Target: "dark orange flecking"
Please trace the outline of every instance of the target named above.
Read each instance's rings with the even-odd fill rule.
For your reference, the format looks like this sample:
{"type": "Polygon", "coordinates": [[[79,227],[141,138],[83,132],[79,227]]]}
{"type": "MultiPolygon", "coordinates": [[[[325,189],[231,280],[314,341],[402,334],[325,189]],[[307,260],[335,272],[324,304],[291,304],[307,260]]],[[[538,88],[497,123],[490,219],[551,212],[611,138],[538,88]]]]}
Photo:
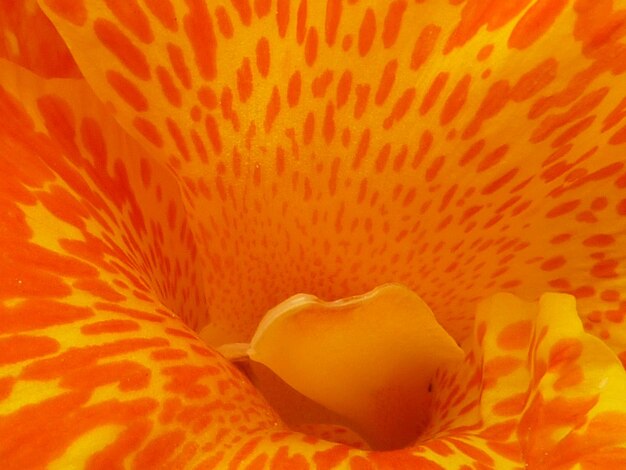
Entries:
{"type": "Polygon", "coordinates": [[[5,469],[126,468],[575,468],[626,467],[623,393],[626,388],[626,260],[622,249],[626,234],[626,96],[626,3],[622,0],[409,1],[337,0],[24,0],[0,5],[0,459],[5,469]],[[394,355],[411,321],[398,319],[400,294],[367,314],[367,322],[343,322],[335,310],[318,309],[307,328],[259,324],[267,313],[300,292],[328,301],[357,297],[356,309],[365,308],[367,293],[388,283],[401,284],[425,302],[442,328],[462,347],[461,359],[435,368],[441,347],[413,357],[394,355]],[[278,378],[256,366],[233,363],[217,351],[241,353],[259,331],[274,335],[263,351],[278,350],[278,378]],[[352,395],[331,388],[338,376],[351,379],[352,395]],[[405,392],[413,379],[420,393],[405,392]],[[422,377],[406,372],[418,364],[422,377]]]}

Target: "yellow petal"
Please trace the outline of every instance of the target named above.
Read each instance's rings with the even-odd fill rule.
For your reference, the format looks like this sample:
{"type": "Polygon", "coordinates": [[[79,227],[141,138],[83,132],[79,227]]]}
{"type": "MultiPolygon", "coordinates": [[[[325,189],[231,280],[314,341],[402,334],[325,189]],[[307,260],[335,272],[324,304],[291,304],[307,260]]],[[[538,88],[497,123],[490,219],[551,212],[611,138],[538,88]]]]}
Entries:
{"type": "Polygon", "coordinates": [[[516,464],[524,464],[531,468],[569,468],[579,462],[585,468],[596,468],[613,463],[623,464],[626,446],[626,430],[620,422],[626,419],[626,406],[622,398],[626,385],[626,373],[614,353],[599,339],[585,332],[579,319],[574,298],[564,294],[544,294],[538,302],[525,302],[509,294],[499,294],[482,302],[478,309],[473,337],[464,364],[438,373],[433,382],[433,419],[421,440],[424,446],[438,453],[444,448],[469,456],[480,456],[481,463],[498,468],[512,468],[516,464]]]}
{"type": "Polygon", "coordinates": [[[352,421],[357,432],[365,437],[374,448],[401,447],[417,437],[428,420],[430,400],[429,384],[437,368],[448,366],[463,359],[462,351],[436,321],[431,311],[418,296],[403,286],[387,284],[364,295],[332,302],[325,302],[311,296],[301,295],[293,297],[270,311],[261,322],[250,344],[249,355],[252,360],[263,363],[299,392],[352,421]]]}

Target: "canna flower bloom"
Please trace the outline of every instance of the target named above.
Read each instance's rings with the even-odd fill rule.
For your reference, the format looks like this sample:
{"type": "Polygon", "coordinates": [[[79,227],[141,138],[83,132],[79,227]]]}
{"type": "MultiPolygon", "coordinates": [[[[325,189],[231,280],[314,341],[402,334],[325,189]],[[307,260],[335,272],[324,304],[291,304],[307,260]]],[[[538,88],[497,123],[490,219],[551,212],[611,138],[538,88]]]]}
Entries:
{"type": "Polygon", "coordinates": [[[589,469],[626,466],[626,252],[626,3],[621,0],[410,1],[316,0],[26,0],[1,3],[0,121],[0,297],[0,461],[3,469],[240,468],[254,469],[503,468],[589,469]],[[297,293],[343,302],[327,303],[297,293]]]}

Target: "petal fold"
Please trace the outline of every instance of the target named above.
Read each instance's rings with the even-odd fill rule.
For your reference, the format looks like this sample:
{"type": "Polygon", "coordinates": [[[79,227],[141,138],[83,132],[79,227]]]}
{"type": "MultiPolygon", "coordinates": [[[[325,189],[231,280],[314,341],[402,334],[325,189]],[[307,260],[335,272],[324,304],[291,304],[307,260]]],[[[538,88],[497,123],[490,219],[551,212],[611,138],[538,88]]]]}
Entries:
{"type": "Polygon", "coordinates": [[[244,377],[218,354],[208,349],[190,327],[206,313],[203,295],[198,286],[194,239],[190,233],[177,184],[168,171],[153,162],[143,148],[123,132],[82,79],[46,80],[0,58],[0,167],[4,179],[0,191],[0,459],[6,470],[33,468],[142,468],[195,466],[207,457],[205,446],[229,445],[237,434],[281,427],[278,418],[244,377]],[[240,430],[216,424],[220,422],[239,422],[240,430]]]}
{"type": "Polygon", "coordinates": [[[264,364],[299,392],[351,421],[356,432],[365,437],[372,447],[380,449],[401,447],[417,437],[428,421],[431,397],[429,389],[432,377],[437,369],[448,367],[462,360],[463,354],[452,338],[441,327],[428,307],[415,293],[401,285],[385,285],[361,296],[329,302],[305,295],[294,296],[270,311],[261,322],[250,344],[248,353],[251,360],[264,364]]]}

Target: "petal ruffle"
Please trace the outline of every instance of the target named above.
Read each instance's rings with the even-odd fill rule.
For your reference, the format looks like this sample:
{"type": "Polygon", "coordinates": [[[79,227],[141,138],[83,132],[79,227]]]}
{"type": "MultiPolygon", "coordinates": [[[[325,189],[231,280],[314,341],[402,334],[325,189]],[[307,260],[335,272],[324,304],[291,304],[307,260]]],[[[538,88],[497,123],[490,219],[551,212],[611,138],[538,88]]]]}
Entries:
{"type": "Polygon", "coordinates": [[[473,338],[464,365],[455,370],[442,371],[432,383],[435,400],[431,430],[422,437],[424,446],[441,455],[457,451],[483,464],[497,468],[513,468],[515,464],[523,464],[529,468],[571,468],[578,463],[584,469],[595,469],[626,462],[626,409],[622,396],[626,386],[626,373],[613,352],[599,339],[585,332],[578,317],[574,297],[562,294],[544,294],[538,303],[528,303],[508,294],[499,294],[481,303],[478,310],[473,338]]]}
{"type": "MultiPolygon", "coordinates": [[[[326,302],[312,296],[296,295],[269,311],[260,324],[247,350],[250,360],[265,365],[297,391],[346,419],[353,429],[375,449],[395,449],[407,445],[419,435],[428,421],[431,398],[430,383],[436,369],[450,367],[463,360],[463,352],[448,334],[437,322],[432,312],[419,297],[404,286],[391,284],[382,286],[366,294],[333,302],[326,302]]],[[[285,417],[287,424],[293,423],[285,417]]]]}

